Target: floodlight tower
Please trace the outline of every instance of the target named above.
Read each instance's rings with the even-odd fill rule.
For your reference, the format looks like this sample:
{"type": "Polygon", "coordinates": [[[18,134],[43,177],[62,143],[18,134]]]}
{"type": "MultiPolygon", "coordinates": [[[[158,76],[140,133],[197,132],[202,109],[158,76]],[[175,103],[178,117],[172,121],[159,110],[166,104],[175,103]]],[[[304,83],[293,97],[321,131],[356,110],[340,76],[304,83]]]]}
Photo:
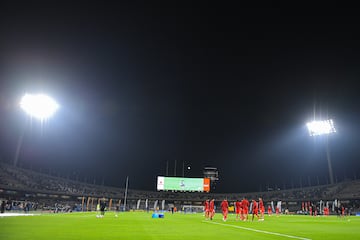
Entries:
{"type": "MultiPolygon", "coordinates": [[[[41,121],[42,122],[46,120],[52,116],[58,110],[59,106],[55,100],[48,96],[43,94],[26,94],[21,98],[20,105],[21,109],[25,111],[29,116],[37,119],[41,121]]],[[[14,160],[13,164],[16,166],[18,161],[24,135],[25,131],[23,131],[18,140],[18,142],[14,160]]]]}
{"type": "Polygon", "coordinates": [[[330,152],[329,147],[329,142],[328,135],[334,133],[336,133],[336,128],[335,130],[333,119],[328,119],[330,120],[316,121],[308,122],[306,125],[308,129],[310,137],[311,136],[327,135],[326,144],[326,150],[328,166],[330,180],[330,184],[334,184],[333,172],[332,168],[330,152]]]}

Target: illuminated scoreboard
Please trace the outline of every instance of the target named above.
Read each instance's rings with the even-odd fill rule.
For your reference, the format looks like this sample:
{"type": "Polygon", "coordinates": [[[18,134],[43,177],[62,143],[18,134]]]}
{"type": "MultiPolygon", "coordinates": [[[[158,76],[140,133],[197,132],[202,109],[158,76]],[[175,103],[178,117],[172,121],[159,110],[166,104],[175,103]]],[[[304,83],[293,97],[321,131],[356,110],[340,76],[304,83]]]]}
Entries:
{"type": "Polygon", "coordinates": [[[160,190],[165,191],[188,191],[209,192],[210,190],[210,179],[208,178],[188,178],[174,177],[170,177],[158,176],[157,179],[157,190],[160,191],[160,190]]]}

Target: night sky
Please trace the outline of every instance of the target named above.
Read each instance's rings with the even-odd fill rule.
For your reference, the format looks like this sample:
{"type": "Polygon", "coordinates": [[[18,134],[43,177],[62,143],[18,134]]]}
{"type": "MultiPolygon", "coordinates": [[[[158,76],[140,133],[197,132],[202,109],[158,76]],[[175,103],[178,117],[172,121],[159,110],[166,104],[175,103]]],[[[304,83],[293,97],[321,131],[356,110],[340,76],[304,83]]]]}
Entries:
{"type": "Polygon", "coordinates": [[[287,188],[328,183],[328,171],[324,137],[309,137],[305,124],[308,120],[333,118],[338,132],[329,137],[330,148],[335,180],[360,178],[360,35],[356,10],[347,9],[298,13],[294,7],[286,9],[274,8],[243,9],[229,5],[157,5],[134,3],[128,4],[76,2],[71,4],[50,1],[45,4],[2,3],[0,14],[0,160],[9,163],[13,161],[19,135],[25,131],[19,165],[73,178],[124,188],[126,176],[129,176],[129,187],[133,189],[156,190],[156,176],[165,175],[167,161],[169,177],[174,175],[174,162],[177,162],[176,174],[182,177],[182,165],[191,166],[184,173],[186,177],[202,177],[202,169],[207,166],[218,167],[220,179],[214,192],[240,192],[263,191],[269,188],[287,188]],[[34,93],[43,92],[55,98],[61,106],[55,116],[43,123],[30,119],[18,106],[20,98],[25,92],[34,93]]]}

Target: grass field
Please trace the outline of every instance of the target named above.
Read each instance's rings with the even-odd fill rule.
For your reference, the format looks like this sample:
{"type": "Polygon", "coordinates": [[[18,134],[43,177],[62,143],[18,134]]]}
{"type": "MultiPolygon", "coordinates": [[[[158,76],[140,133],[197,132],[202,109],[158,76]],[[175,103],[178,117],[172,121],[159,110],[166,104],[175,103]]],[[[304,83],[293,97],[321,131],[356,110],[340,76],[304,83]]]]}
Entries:
{"type": "Polygon", "coordinates": [[[354,217],[339,218],[335,216],[323,217],[297,216],[293,215],[285,216],[266,216],[265,221],[243,222],[235,221],[235,215],[230,215],[227,222],[223,222],[220,214],[216,214],[214,220],[204,220],[203,214],[197,214],[165,213],[165,218],[153,219],[151,213],[133,212],[119,213],[117,218],[113,212],[107,212],[104,218],[96,218],[96,212],[87,213],[45,214],[34,216],[0,217],[0,240],[13,240],[34,239],[38,240],[47,239],[55,240],[60,239],[82,239],[86,240],[99,239],[176,239],[184,240],[193,239],[212,239],[216,240],[253,239],[324,239],[328,240],[335,239],[360,239],[360,217],[354,217]]]}

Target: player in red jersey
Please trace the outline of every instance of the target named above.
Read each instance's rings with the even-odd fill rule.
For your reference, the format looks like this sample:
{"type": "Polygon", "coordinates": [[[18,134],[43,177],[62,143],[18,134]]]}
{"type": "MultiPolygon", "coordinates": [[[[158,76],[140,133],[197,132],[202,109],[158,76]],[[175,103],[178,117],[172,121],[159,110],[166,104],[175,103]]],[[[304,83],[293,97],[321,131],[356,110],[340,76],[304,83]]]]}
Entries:
{"type": "Polygon", "coordinates": [[[254,220],[254,216],[256,215],[259,221],[258,208],[258,202],[257,204],[256,200],[252,200],[252,221],[254,220]]]}
{"type": "Polygon", "coordinates": [[[260,216],[260,220],[263,221],[264,219],[264,215],[265,209],[264,204],[262,198],[259,198],[259,206],[260,216]]]}
{"type": "Polygon", "coordinates": [[[269,204],[268,206],[268,216],[271,216],[272,212],[271,206],[269,204]]]}
{"type": "Polygon", "coordinates": [[[210,211],[210,204],[209,199],[207,199],[204,204],[205,215],[205,219],[209,219],[210,213],[209,209],[210,211]]]}
{"type": "Polygon", "coordinates": [[[323,209],[324,216],[328,216],[329,214],[329,208],[325,206],[323,209]]]}
{"type": "Polygon", "coordinates": [[[229,207],[227,199],[224,199],[221,204],[221,206],[223,217],[223,221],[226,221],[227,220],[228,210],[228,205],[229,207]]]}
{"type": "Polygon", "coordinates": [[[216,200],[212,199],[210,202],[209,207],[209,214],[210,220],[212,220],[214,216],[215,212],[215,205],[214,201],[216,200]]]}
{"type": "Polygon", "coordinates": [[[250,205],[249,201],[245,198],[243,198],[242,203],[243,210],[242,219],[243,221],[247,221],[248,220],[248,216],[249,206],[250,205]]]}
{"type": "Polygon", "coordinates": [[[242,209],[242,202],[238,200],[235,202],[235,206],[236,210],[235,208],[236,214],[236,220],[241,219],[242,221],[241,215],[243,210],[242,209]]]}

